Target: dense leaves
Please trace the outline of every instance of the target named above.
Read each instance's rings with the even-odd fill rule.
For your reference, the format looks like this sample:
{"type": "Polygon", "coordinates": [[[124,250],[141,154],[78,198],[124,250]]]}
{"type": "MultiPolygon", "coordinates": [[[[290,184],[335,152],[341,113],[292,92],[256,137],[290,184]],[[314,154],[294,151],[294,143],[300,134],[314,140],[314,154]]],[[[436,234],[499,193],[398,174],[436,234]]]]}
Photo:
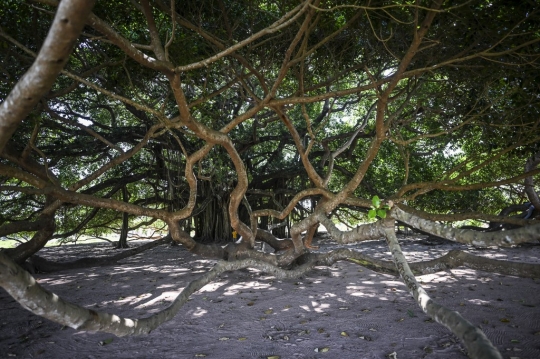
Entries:
{"type": "MultiPolygon", "coordinates": [[[[98,2],[64,70],[50,91],[21,124],[1,155],[0,224],[32,223],[48,208],[55,213],[56,237],[67,238],[84,234],[98,236],[121,229],[178,224],[186,234],[202,240],[232,240],[233,229],[245,236],[254,236],[253,228],[267,229],[284,222],[272,232],[279,237],[290,236],[319,222],[310,217],[317,209],[351,225],[367,219],[372,197],[380,198],[369,218],[386,216],[381,204],[387,199],[435,213],[478,212],[497,215],[504,207],[528,201],[523,185],[525,161],[539,152],[538,58],[540,41],[538,7],[534,1],[460,1],[408,4],[377,1],[352,5],[347,1],[243,1],[211,0],[174,3],[160,0],[128,4],[116,1],[98,2]],[[253,211],[284,211],[281,217],[269,212],[252,217],[253,211]],[[69,191],[61,196],[45,189],[53,187],[69,191]],[[318,189],[296,197],[301,190],[318,189]],[[38,178],[37,182],[28,180],[24,174],[38,178]]],[[[55,9],[55,1],[9,2],[0,9],[0,100],[6,97],[33,61],[50,26],[55,9]]],[[[27,238],[34,231],[16,230],[3,232],[6,238],[27,238]]]]}

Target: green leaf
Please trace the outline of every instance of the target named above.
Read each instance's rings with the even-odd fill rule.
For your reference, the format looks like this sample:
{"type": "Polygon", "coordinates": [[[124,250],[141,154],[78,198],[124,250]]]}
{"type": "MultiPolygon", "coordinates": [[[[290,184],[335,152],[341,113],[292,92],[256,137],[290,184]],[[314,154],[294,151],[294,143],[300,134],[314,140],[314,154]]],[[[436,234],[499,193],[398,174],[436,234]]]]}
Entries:
{"type": "Polygon", "coordinates": [[[378,209],[380,210],[377,210],[377,214],[379,217],[384,219],[385,217],[386,219],[386,211],[382,209],[378,209]]]}
{"type": "Polygon", "coordinates": [[[376,194],[372,199],[372,203],[375,208],[379,208],[380,206],[380,200],[378,196],[376,194]]]}
{"type": "Polygon", "coordinates": [[[101,341],[98,343],[102,346],[107,345],[113,342],[114,338],[109,338],[107,339],[106,339],[102,341],[101,341]]]}
{"type": "Polygon", "coordinates": [[[372,210],[369,210],[368,214],[368,218],[371,219],[375,218],[376,216],[376,210],[374,209],[370,209],[372,210]]]}

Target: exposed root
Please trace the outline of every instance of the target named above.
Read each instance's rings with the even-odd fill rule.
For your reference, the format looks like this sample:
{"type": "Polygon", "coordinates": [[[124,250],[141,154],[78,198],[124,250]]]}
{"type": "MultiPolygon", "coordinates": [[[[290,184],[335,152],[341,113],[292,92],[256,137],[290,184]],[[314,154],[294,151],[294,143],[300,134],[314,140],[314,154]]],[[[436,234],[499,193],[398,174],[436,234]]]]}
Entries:
{"type": "Polygon", "coordinates": [[[24,266],[30,273],[41,272],[52,272],[71,269],[95,267],[115,264],[118,261],[146,251],[157,246],[171,242],[171,236],[166,236],[162,238],[129,250],[122,251],[122,252],[112,256],[100,258],[89,257],[85,258],[81,258],[74,261],[64,262],[56,262],[50,261],[42,257],[35,255],[30,258],[24,266]]]}

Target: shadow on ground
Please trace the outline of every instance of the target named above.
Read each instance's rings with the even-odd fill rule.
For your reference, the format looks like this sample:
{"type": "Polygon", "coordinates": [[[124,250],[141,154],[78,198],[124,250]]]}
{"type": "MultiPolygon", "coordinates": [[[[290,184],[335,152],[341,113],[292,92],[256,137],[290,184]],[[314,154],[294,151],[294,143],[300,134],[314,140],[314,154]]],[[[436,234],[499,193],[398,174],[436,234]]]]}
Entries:
{"type": "MultiPolygon", "coordinates": [[[[27,312],[0,288],[0,352],[2,357],[27,358],[356,358],[386,358],[395,351],[397,358],[466,358],[462,344],[444,327],[432,321],[419,309],[398,278],[373,272],[343,260],[331,267],[318,267],[304,277],[289,281],[280,281],[254,270],[244,270],[224,275],[195,294],[174,319],[145,336],[119,338],[109,334],[80,332],[51,322],[27,312]]],[[[36,275],[40,284],[68,300],[96,310],[106,311],[132,318],[145,316],[165,308],[183,287],[213,266],[215,261],[202,260],[179,247],[161,246],[122,261],[119,265],[36,275]]],[[[418,277],[430,295],[438,302],[460,312],[470,321],[481,328],[506,358],[540,358],[540,279],[525,279],[458,268],[453,270],[418,277]]],[[[467,249],[455,243],[429,247],[415,238],[402,238],[401,244],[410,262],[434,258],[454,249],[467,249]]],[[[69,260],[88,255],[110,255],[114,253],[109,245],[79,245],[44,249],[43,256],[58,260],[69,260]]],[[[475,251],[490,258],[540,263],[540,247],[475,251]]],[[[391,259],[383,241],[372,241],[350,246],[378,258],[391,259]]],[[[320,250],[325,251],[338,246],[319,237],[320,250]]]]}

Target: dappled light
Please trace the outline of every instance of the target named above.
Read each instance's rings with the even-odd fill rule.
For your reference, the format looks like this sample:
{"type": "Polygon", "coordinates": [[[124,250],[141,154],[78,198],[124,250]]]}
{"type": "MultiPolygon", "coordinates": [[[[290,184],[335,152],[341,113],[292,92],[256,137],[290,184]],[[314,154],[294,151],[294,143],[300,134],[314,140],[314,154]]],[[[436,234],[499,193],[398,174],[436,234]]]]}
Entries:
{"type": "MultiPolygon", "coordinates": [[[[69,339],[72,334],[84,339],[77,344],[82,352],[96,350],[104,355],[118,350],[121,354],[124,343],[134,350],[140,350],[166,340],[189,345],[193,352],[205,353],[205,349],[216,345],[223,350],[234,350],[239,343],[262,350],[263,345],[282,345],[281,354],[302,350],[308,353],[316,347],[328,347],[335,351],[342,345],[358,351],[386,351],[380,344],[383,338],[391,337],[400,344],[400,352],[413,356],[420,341],[443,356],[449,350],[448,358],[460,351],[460,345],[419,310],[408,293],[404,284],[392,276],[376,273],[352,263],[343,262],[330,267],[319,267],[301,278],[288,280],[277,279],[258,270],[227,272],[195,293],[171,322],[163,324],[145,339],[116,338],[106,346],[98,346],[99,342],[111,338],[97,334],[84,334],[79,331],[61,330],[52,323],[43,324],[31,335],[38,344],[40,331],[45,329],[51,333],[44,341],[61,343],[69,339]],[[204,333],[205,340],[188,339],[204,333]]],[[[78,270],[38,275],[38,281],[61,296],[77,301],[94,310],[101,310],[132,318],[142,311],[147,315],[156,314],[168,307],[185,286],[199,275],[190,270],[192,263],[183,260],[187,252],[178,252],[164,247],[139,260],[137,266],[127,262],[112,273],[110,267],[93,268],[92,273],[79,274],[78,270]],[[172,267],[169,274],[161,270],[160,262],[167,266],[170,258],[178,258],[185,266],[172,267]]],[[[456,310],[464,311],[469,318],[480,325],[506,348],[516,348],[526,353],[534,336],[519,336],[519,332],[535,326],[533,320],[537,307],[529,306],[538,303],[535,295],[526,289],[500,293],[501,284],[515,283],[516,287],[526,279],[507,278],[503,279],[496,275],[463,269],[458,269],[417,276],[432,297],[456,310]],[[520,319],[524,315],[529,319],[519,322],[519,328],[511,327],[518,324],[515,312],[509,308],[520,306],[520,319]],[[521,342],[511,345],[511,340],[517,338],[521,342]]],[[[380,242],[364,243],[349,247],[357,250],[382,251],[385,243],[380,242]]],[[[403,245],[407,257],[421,253],[411,245],[403,245]]],[[[18,308],[18,319],[10,317],[10,321],[27,320],[29,314],[18,308]]],[[[540,258],[538,251],[520,253],[525,256],[540,258]]],[[[212,268],[215,261],[206,261],[205,265],[212,268]]],[[[539,285],[537,280],[524,285],[539,285]]],[[[426,251],[423,259],[430,258],[430,254],[426,251]]],[[[47,344],[50,351],[56,345],[47,344]]]]}
{"type": "Polygon", "coordinates": [[[226,0],[179,1],[9,0],[0,8],[0,353],[9,357],[94,358],[256,358],[271,359],[325,357],[354,358],[540,358],[538,298],[540,271],[540,84],[538,80],[540,5],[537,1],[473,0],[444,1],[226,0]]]}

